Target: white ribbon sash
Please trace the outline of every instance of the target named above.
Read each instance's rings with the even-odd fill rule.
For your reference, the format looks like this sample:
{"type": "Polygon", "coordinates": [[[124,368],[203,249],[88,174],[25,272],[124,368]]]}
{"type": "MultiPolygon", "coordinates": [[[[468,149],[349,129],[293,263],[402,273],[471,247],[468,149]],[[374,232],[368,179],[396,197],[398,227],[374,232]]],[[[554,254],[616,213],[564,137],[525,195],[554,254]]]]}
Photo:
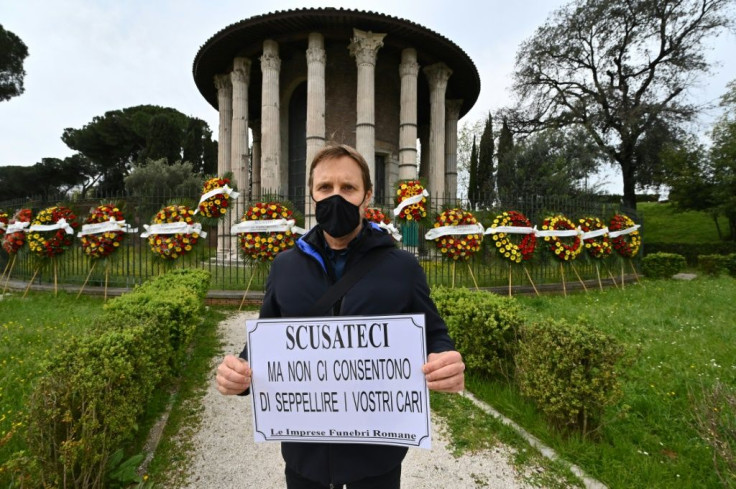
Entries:
{"type": "Polygon", "coordinates": [[[74,234],[74,230],[67,222],[63,217],[56,222],[57,223],[45,225],[39,224],[31,225],[28,230],[28,232],[43,232],[60,230],[64,230],[68,234],[74,234]]]}
{"type": "Polygon", "coordinates": [[[18,222],[10,223],[7,229],[8,234],[25,231],[26,228],[30,226],[30,222],[24,221],[20,222],[18,222]]]}
{"type": "Polygon", "coordinates": [[[596,238],[605,235],[609,233],[609,231],[607,227],[603,227],[603,228],[596,230],[583,233],[582,238],[584,240],[596,238]]]}
{"type": "Polygon", "coordinates": [[[304,234],[305,230],[299,227],[295,226],[295,220],[279,219],[271,219],[269,220],[249,220],[239,222],[231,227],[231,233],[237,234],[246,233],[256,233],[285,232],[289,231],[300,234],[304,234]]]}
{"type": "Polygon", "coordinates": [[[141,238],[146,238],[152,235],[192,234],[196,233],[203,238],[207,236],[206,232],[202,231],[201,224],[197,223],[190,225],[185,222],[177,222],[175,223],[169,223],[149,225],[144,225],[145,231],[141,234],[141,238]]]}
{"type": "Polygon", "coordinates": [[[485,230],[485,234],[507,233],[508,234],[531,234],[535,233],[535,228],[530,227],[516,226],[498,226],[496,227],[490,227],[485,230]]]}
{"type": "Polygon", "coordinates": [[[137,233],[138,229],[137,228],[133,228],[124,221],[126,220],[116,221],[112,216],[108,221],[90,224],[84,224],[81,230],[77,235],[78,237],[82,237],[86,235],[102,234],[103,233],[112,231],[116,232],[137,233]]]}
{"type": "Polygon", "coordinates": [[[397,228],[391,223],[387,224],[380,222],[376,224],[382,229],[388,232],[396,241],[400,241],[402,238],[402,236],[397,228]]]}
{"type": "Polygon", "coordinates": [[[537,230],[535,226],[535,232],[536,236],[541,237],[571,237],[583,234],[580,228],[577,228],[573,230],[537,230]]]}
{"type": "MultiPolygon", "coordinates": [[[[224,194],[230,196],[234,200],[238,198],[240,194],[232,188],[227,185],[221,188],[216,188],[209,191],[202,195],[199,204],[201,204],[210,198],[216,195],[220,194],[224,194]]],[[[195,214],[199,213],[199,205],[194,213],[195,214]]]]}
{"type": "Polygon", "coordinates": [[[483,234],[484,230],[483,225],[479,224],[452,226],[444,226],[430,229],[425,235],[425,239],[429,240],[433,240],[446,235],[462,235],[483,234]]]}
{"type": "Polygon", "coordinates": [[[614,238],[624,235],[627,235],[632,233],[636,231],[640,228],[640,224],[637,224],[633,226],[622,230],[610,232],[609,237],[614,238]]]}
{"type": "Polygon", "coordinates": [[[394,216],[398,216],[405,207],[415,204],[420,203],[424,197],[428,197],[430,195],[426,189],[423,189],[422,193],[403,200],[393,211],[394,216]]]}
{"type": "Polygon", "coordinates": [[[0,222],[0,230],[5,230],[6,228],[6,224],[4,222],[0,222]]]}

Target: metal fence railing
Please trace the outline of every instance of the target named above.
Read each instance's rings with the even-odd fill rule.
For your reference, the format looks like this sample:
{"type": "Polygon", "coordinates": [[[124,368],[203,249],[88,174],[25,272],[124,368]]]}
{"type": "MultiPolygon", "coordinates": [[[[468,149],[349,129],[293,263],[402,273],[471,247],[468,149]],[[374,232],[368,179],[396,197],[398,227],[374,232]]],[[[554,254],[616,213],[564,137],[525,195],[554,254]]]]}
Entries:
{"type": "MultiPolygon", "coordinates": [[[[77,243],[57,259],[40,262],[26,248],[12,257],[0,250],[0,269],[8,271],[12,263],[12,279],[42,283],[82,284],[130,288],[171,267],[191,267],[204,269],[211,272],[211,290],[262,290],[270,264],[244,260],[238,250],[237,236],[229,232],[230,225],[238,221],[248,207],[262,198],[241,198],[233,201],[225,218],[220,224],[203,222],[203,228],[209,234],[192,251],[172,262],[164,263],[150,251],[147,240],[140,237],[144,224],[149,224],[154,214],[165,205],[172,203],[186,204],[195,209],[200,196],[165,195],[143,196],[121,194],[69,199],[63,202],[42,199],[0,202],[0,207],[11,215],[19,208],[31,208],[34,214],[48,206],[61,204],[70,207],[82,223],[90,210],[103,203],[113,203],[122,210],[128,223],[139,228],[138,233],[128,235],[119,249],[108,259],[96,264],[87,257],[77,243]]],[[[561,268],[557,260],[543,250],[544,241],[539,240],[535,258],[524,266],[512,266],[489,245],[492,241],[486,236],[482,250],[466,262],[455,262],[445,259],[436,249],[435,243],[423,238],[433,221],[432,216],[446,207],[461,207],[468,210],[472,207],[466,199],[449,200],[433,195],[429,200],[431,207],[428,211],[430,218],[427,223],[396,223],[403,236],[398,246],[414,254],[426,272],[430,285],[481,287],[503,286],[509,283],[529,285],[532,279],[537,285],[620,275],[622,266],[630,266],[613,257],[601,262],[582,258],[561,268]]],[[[480,208],[476,205],[472,212],[483,226],[488,227],[497,214],[505,210],[521,211],[535,224],[540,225],[545,216],[561,213],[573,219],[585,216],[594,216],[606,220],[620,210],[618,205],[604,202],[591,197],[586,199],[548,198],[504,199],[505,205],[497,203],[480,208]]],[[[394,202],[376,202],[372,206],[381,208],[391,219],[394,202]]],[[[302,207],[307,218],[312,214],[312,202],[306,201],[302,207]]],[[[286,201],[275,192],[262,199],[286,201]]],[[[627,212],[635,221],[640,222],[634,213],[627,212]]]]}

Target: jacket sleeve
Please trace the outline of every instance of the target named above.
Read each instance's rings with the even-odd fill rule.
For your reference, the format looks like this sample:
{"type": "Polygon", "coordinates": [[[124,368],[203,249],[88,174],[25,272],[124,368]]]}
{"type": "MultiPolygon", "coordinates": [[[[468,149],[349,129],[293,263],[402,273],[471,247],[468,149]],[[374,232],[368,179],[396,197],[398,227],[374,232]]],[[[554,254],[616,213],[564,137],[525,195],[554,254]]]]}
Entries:
{"type": "Polygon", "coordinates": [[[425,273],[417,261],[414,273],[415,277],[412,298],[412,310],[425,313],[426,340],[428,353],[437,353],[455,350],[454,342],[449,335],[447,327],[431,297],[425,273]]]}

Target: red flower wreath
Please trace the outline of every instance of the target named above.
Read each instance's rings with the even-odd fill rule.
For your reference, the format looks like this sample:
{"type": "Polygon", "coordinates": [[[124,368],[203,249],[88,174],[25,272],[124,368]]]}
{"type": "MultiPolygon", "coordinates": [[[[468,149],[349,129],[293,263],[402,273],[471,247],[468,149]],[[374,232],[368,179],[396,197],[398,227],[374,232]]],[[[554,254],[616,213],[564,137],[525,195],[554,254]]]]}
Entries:
{"type": "Polygon", "coordinates": [[[224,190],[226,185],[230,185],[230,180],[226,178],[220,178],[216,177],[208,180],[204,183],[202,191],[203,196],[209,192],[218,189],[223,189],[223,193],[218,193],[201,202],[198,207],[198,211],[202,213],[205,217],[212,218],[219,218],[224,216],[227,212],[231,195],[224,190]]]}
{"type": "MultiPolygon", "coordinates": [[[[194,232],[190,233],[162,234],[151,234],[147,236],[150,249],[157,256],[165,260],[174,260],[183,255],[191,251],[198,242],[201,232],[194,232]]],[[[193,217],[194,211],[187,206],[181,205],[169,205],[160,210],[154,217],[153,221],[154,225],[159,224],[178,223],[182,222],[191,225],[195,224],[193,217]]]]}
{"type": "MultiPolygon", "coordinates": [[[[496,249],[501,256],[509,260],[513,263],[520,263],[531,259],[536,247],[536,235],[532,232],[520,236],[523,236],[518,244],[514,243],[511,238],[518,235],[514,233],[499,232],[492,234],[496,249]]],[[[524,214],[516,211],[508,211],[496,216],[491,227],[500,227],[504,226],[532,228],[532,224],[524,214]]]]}
{"type": "MultiPolygon", "coordinates": [[[[468,260],[479,250],[483,239],[482,228],[478,232],[469,234],[457,235],[443,235],[434,239],[437,249],[441,252],[443,256],[456,260],[468,260]]],[[[454,226],[477,225],[478,222],[471,212],[456,208],[442,212],[436,219],[434,228],[439,228],[447,226],[454,226]]]]}
{"type": "Polygon", "coordinates": [[[29,249],[37,255],[46,258],[52,258],[62,254],[73,245],[74,233],[67,233],[66,229],[60,229],[49,231],[42,231],[32,230],[32,226],[43,225],[50,225],[57,224],[63,218],[67,224],[73,230],[80,226],[76,220],[76,216],[69,208],[61,206],[54,206],[45,209],[38,213],[36,217],[32,222],[27,235],[29,249]]]}
{"type": "Polygon", "coordinates": [[[6,212],[2,211],[0,211],[0,239],[6,233],[7,227],[9,223],[9,216],[6,212]]]}
{"type": "MultiPolygon", "coordinates": [[[[561,238],[556,236],[545,236],[544,240],[549,243],[548,249],[559,259],[563,261],[570,261],[575,259],[582,251],[582,237],[578,234],[570,238],[561,238]],[[563,241],[563,239],[567,239],[570,241],[563,241]]],[[[575,230],[576,228],[573,222],[565,216],[557,215],[558,216],[547,217],[543,222],[542,229],[551,231],[556,230],[575,230]]]]}
{"type": "MultiPolygon", "coordinates": [[[[95,234],[85,234],[80,239],[83,252],[89,257],[94,259],[107,257],[120,246],[125,234],[123,230],[113,231],[95,234]]],[[[107,222],[112,218],[116,221],[120,222],[124,220],[122,212],[112,204],[104,204],[95,208],[85,220],[85,224],[95,224],[107,222]]]]}
{"type": "MultiPolygon", "coordinates": [[[[290,229],[285,231],[265,232],[247,232],[239,233],[239,240],[240,246],[246,258],[258,261],[272,261],[278,253],[295,246],[294,234],[290,229]]],[[[248,208],[242,217],[240,222],[264,220],[293,219],[293,212],[286,206],[277,202],[259,202],[248,208]]]]}
{"type": "Polygon", "coordinates": [[[369,222],[373,222],[377,224],[390,224],[390,219],[379,209],[370,207],[365,210],[364,214],[364,218],[368,220],[369,222]]]}
{"type": "MultiPolygon", "coordinates": [[[[425,189],[419,180],[412,180],[401,183],[398,188],[396,194],[396,202],[397,206],[406,200],[413,197],[422,195],[425,189]]],[[[426,207],[426,197],[422,197],[421,201],[403,207],[397,216],[400,219],[412,220],[419,221],[427,216],[426,207]]]]}
{"type": "MultiPolygon", "coordinates": [[[[612,248],[608,232],[598,237],[584,239],[584,246],[588,253],[593,258],[601,259],[610,255],[612,251],[612,248]]],[[[579,224],[582,231],[586,233],[604,229],[605,225],[598,217],[586,217],[579,219],[579,224]]]]}
{"type": "MultiPolygon", "coordinates": [[[[13,254],[18,252],[26,242],[26,235],[25,231],[18,231],[10,233],[5,233],[2,238],[2,248],[9,254],[13,254]]],[[[21,209],[15,213],[12,219],[10,219],[9,225],[24,222],[30,223],[32,217],[32,213],[31,209],[21,209]]]]}
{"type": "MultiPolygon", "coordinates": [[[[636,230],[628,234],[617,236],[612,238],[613,247],[622,257],[631,258],[637,254],[641,245],[641,237],[639,231],[636,230]]],[[[636,226],[634,222],[627,216],[623,214],[616,214],[612,218],[608,227],[610,232],[620,231],[626,229],[636,226]]]]}

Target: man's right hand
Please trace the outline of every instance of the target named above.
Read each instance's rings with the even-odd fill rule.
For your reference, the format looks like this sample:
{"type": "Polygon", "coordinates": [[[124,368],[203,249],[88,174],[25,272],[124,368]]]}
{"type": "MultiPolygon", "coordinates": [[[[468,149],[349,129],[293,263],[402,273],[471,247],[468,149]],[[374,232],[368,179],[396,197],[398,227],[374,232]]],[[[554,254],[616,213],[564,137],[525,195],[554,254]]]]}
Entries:
{"type": "Polygon", "coordinates": [[[236,395],[241,394],[247,390],[250,386],[252,377],[252,371],[248,362],[241,358],[231,355],[227,355],[217,369],[216,381],[218,391],[224,395],[236,395]]]}

